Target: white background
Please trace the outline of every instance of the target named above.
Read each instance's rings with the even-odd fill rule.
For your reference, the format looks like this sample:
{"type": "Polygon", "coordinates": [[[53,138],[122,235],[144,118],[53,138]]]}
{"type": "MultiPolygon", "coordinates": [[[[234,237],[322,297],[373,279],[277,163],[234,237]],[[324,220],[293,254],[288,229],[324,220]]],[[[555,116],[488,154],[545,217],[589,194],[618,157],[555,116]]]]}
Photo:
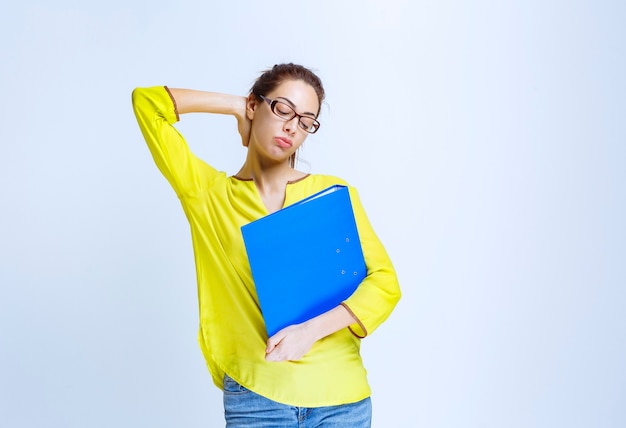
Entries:
{"type": "MultiPolygon", "coordinates": [[[[133,117],[129,95],[135,86],[170,85],[245,95],[260,72],[278,62],[293,61],[313,68],[323,78],[328,94],[320,132],[306,141],[301,169],[341,176],[357,187],[371,220],[394,261],[404,295],[391,319],[363,343],[363,354],[373,389],[374,427],[626,427],[626,254],[625,3],[620,1],[407,1],[116,1],[98,2],[25,0],[2,6],[0,17],[0,199],[0,425],[8,427],[223,427],[221,393],[211,382],[196,341],[198,320],[194,269],[188,225],[176,197],[154,165],[133,117]]],[[[232,117],[185,116],[179,126],[195,152],[216,167],[234,174],[245,158],[232,117]]]]}

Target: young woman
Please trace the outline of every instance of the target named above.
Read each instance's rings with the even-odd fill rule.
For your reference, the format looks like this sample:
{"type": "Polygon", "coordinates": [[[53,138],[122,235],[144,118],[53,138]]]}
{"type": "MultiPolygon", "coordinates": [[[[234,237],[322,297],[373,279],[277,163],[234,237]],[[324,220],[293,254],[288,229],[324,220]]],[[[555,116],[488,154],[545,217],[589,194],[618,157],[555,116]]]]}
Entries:
{"type": "MultiPolygon", "coordinates": [[[[294,168],[296,153],[308,135],[320,129],[318,117],[325,94],[320,79],[307,68],[293,64],[279,64],[263,73],[256,81],[247,97],[200,91],[162,87],[138,88],[133,91],[133,106],[140,128],[157,165],[178,196],[190,225],[196,265],[200,318],[199,343],[215,384],[224,391],[226,427],[298,427],[305,419],[308,426],[369,427],[371,418],[370,390],[360,355],[360,340],[377,328],[389,315],[400,298],[399,285],[391,261],[368,221],[355,189],[349,189],[368,273],[352,296],[333,309],[304,323],[290,326],[268,338],[259,306],[240,227],[335,184],[348,184],[337,177],[304,173],[294,168]],[[247,147],[247,158],[236,175],[228,176],[194,156],[174,126],[180,115],[193,112],[227,114],[236,117],[243,145],[247,147]]],[[[276,254],[277,263],[290,263],[298,254],[276,254]]]]}

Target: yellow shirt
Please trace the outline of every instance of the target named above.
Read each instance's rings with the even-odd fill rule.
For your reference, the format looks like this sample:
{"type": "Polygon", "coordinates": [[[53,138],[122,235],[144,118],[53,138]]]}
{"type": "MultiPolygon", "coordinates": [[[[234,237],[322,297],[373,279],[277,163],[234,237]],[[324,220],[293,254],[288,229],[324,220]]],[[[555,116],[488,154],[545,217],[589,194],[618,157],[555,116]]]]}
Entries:
{"type": "MultiPolygon", "coordinates": [[[[379,326],[389,315],[400,298],[400,291],[396,275],[388,255],[371,227],[354,188],[349,188],[368,273],[358,288],[343,304],[359,320],[351,326],[318,341],[301,360],[277,363],[265,361],[266,334],[241,233],[241,226],[268,214],[253,181],[239,179],[216,170],[192,154],[182,136],[172,125],[179,120],[175,104],[166,87],[136,88],[133,92],[133,106],[140,128],[157,165],[178,196],[190,225],[196,268],[200,318],[199,343],[214,382],[219,388],[223,387],[224,372],[246,388],[275,401],[295,406],[312,407],[335,405],[355,402],[370,396],[370,389],[360,355],[360,340],[379,326]]],[[[334,184],[348,184],[335,176],[310,175],[287,185],[285,200],[287,206],[334,184]]]]}

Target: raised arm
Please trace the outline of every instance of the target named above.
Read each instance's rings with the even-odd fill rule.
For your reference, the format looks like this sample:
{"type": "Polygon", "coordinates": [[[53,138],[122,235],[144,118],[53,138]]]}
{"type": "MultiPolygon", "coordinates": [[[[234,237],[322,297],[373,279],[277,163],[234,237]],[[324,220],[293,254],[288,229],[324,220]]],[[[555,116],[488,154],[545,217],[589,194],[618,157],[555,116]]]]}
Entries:
{"type": "Polygon", "coordinates": [[[189,90],[173,89],[163,86],[135,88],[132,94],[133,109],[143,136],[159,169],[172,186],[179,197],[193,194],[199,191],[206,191],[205,187],[221,172],[197,157],[191,152],[184,138],[173,125],[180,119],[180,113],[198,112],[224,114],[230,114],[236,117],[243,145],[248,145],[250,124],[246,116],[246,97],[189,90]]]}
{"type": "Polygon", "coordinates": [[[219,93],[202,91],[187,89],[169,88],[169,92],[174,100],[178,114],[195,113],[210,113],[232,115],[237,119],[239,133],[242,139],[242,143],[245,147],[248,145],[250,129],[250,122],[246,115],[246,107],[247,97],[219,93]]]}

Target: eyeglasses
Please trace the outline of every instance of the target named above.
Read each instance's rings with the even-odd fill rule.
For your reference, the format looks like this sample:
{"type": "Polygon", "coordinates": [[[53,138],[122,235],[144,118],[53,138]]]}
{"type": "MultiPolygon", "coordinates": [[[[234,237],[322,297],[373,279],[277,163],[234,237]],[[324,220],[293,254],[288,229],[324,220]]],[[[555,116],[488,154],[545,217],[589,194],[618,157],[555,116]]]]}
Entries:
{"type": "Polygon", "coordinates": [[[289,121],[296,117],[298,118],[298,124],[301,129],[312,134],[318,131],[321,124],[315,119],[309,116],[304,116],[297,113],[295,111],[291,106],[281,101],[270,99],[261,95],[258,96],[267,103],[274,114],[285,121],[289,121]]]}

